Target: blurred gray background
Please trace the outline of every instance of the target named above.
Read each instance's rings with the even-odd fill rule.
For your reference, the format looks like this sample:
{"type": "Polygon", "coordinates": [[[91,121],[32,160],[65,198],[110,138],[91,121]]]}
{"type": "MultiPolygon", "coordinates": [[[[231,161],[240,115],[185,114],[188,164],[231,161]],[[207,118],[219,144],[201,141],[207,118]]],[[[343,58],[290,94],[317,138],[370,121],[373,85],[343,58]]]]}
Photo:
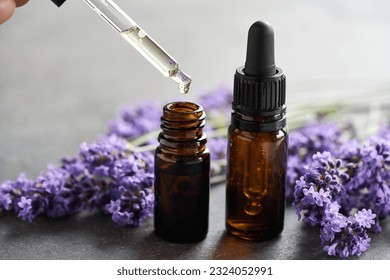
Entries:
{"type": "MultiPolygon", "coordinates": [[[[315,105],[334,100],[346,102],[360,97],[356,92],[367,92],[375,101],[377,92],[390,88],[390,1],[382,0],[317,0],[275,1],[253,0],[241,1],[115,0],[127,13],[179,62],[181,69],[193,77],[192,91],[186,97],[179,93],[175,83],[165,78],[81,0],[69,0],[59,9],[48,0],[30,0],[30,4],[18,9],[11,20],[0,26],[0,181],[15,179],[20,172],[25,172],[28,177],[34,177],[50,163],[57,163],[62,156],[76,154],[82,141],[90,142],[107,131],[107,122],[114,117],[118,108],[126,104],[134,104],[141,100],[152,99],[165,102],[182,99],[194,100],[202,92],[222,84],[232,87],[233,77],[236,68],[245,63],[247,32],[252,23],[260,19],[270,22],[275,29],[276,62],[287,74],[289,112],[294,114],[294,107],[304,102],[315,105]]],[[[1,216],[0,258],[250,258],[327,258],[321,250],[317,229],[309,229],[297,224],[295,216],[291,210],[287,211],[286,229],[282,238],[255,246],[225,235],[223,224],[223,185],[212,190],[211,202],[218,206],[212,208],[209,238],[198,246],[180,246],[167,243],[154,238],[151,219],[144,227],[131,231],[115,227],[108,217],[97,216],[85,222],[79,217],[63,221],[44,220],[30,225],[11,216],[1,216]]],[[[389,258],[388,238],[390,233],[388,220],[381,235],[374,239],[372,247],[362,258],[389,258]]]]}

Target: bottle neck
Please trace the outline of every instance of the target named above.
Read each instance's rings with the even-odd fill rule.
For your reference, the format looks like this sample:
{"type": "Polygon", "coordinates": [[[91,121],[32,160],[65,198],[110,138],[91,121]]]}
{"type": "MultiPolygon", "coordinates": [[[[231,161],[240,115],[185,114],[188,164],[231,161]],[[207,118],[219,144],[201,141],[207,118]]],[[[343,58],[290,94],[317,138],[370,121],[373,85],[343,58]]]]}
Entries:
{"type": "Polygon", "coordinates": [[[202,131],[205,124],[205,113],[200,105],[188,102],[174,102],[166,105],[163,110],[163,115],[161,119],[161,131],[158,138],[161,150],[165,153],[178,156],[182,155],[185,156],[194,155],[202,153],[206,150],[206,141],[207,143],[206,134],[202,131]]]}
{"type": "Polygon", "coordinates": [[[231,123],[233,127],[246,131],[255,132],[273,132],[282,129],[286,126],[286,108],[279,113],[274,115],[246,115],[241,113],[237,111],[233,111],[231,119],[231,123]]]}

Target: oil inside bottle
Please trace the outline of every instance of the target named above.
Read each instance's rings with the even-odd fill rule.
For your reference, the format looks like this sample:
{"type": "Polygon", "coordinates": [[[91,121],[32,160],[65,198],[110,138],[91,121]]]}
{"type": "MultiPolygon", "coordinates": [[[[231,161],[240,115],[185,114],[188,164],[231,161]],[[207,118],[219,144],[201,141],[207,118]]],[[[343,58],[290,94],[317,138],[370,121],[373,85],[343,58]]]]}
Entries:
{"type": "Polygon", "coordinates": [[[156,68],[166,77],[170,78],[177,83],[179,87],[179,91],[182,93],[188,93],[190,86],[191,82],[191,78],[182,71],[181,71],[178,63],[165,51],[145,32],[137,26],[134,26],[129,29],[121,32],[120,31],[120,35],[134,47],[156,68]]]}
{"type": "Polygon", "coordinates": [[[277,235],[283,229],[284,211],[284,192],[287,156],[287,130],[284,129],[276,132],[247,132],[231,127],[229,131],[230,146],[228,158],[229,166],[228,170],[227,193],[227,218],[226,225],[229,232],[243,239],[252,240],[267,240],[277,235]]]}
{"type": "Polygon", "coordinates": [[[155,225],[156,233],[164,239],[177,242],[196,242],[202,240],[208,232],[209,178],[209,171],[210,157],[208,156],[199,161],[192,161],[187,158],[180,162],[169,164],[164,164],[160,158],[156,157],[155,165],[157,170],[155,180],[156,196],[155,225]]]}

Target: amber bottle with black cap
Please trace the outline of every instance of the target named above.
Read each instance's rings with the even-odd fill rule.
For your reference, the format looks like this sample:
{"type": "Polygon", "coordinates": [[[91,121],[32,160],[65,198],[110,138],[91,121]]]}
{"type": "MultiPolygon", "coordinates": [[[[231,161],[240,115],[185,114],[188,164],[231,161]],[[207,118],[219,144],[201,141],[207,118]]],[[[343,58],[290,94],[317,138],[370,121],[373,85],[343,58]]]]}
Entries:
{"type": "Polygon", "coordinates": [[[249,30],[246,62],[244,67],[237,68],[234,81],[233,109],[230,127],[228,133],[228,155],[226,205],[226,225],[228,232],[243,239],[252,240],[265,240],[275,237],[283,230],[285,201],[285,191],[287,156],[287,143],[286,110],[285,100],[286,96],[285,75],[280,68],[275,67],[274,52],[274,33],[272,28],[268,23],[259,21],[253,24],[249,30]]]}

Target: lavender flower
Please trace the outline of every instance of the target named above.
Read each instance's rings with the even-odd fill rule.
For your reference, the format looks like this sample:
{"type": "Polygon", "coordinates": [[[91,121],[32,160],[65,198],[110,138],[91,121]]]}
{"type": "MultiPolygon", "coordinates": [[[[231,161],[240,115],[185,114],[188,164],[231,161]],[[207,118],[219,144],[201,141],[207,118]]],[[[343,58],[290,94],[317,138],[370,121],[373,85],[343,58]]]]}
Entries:
{"type": "Polygon", "coordinates": [[[377,214],[379,218],[386,218],[390,213],[390,139],[384,139],[376,137],[373,137],[369,139],[367,144],[362,148],[362,161],[358,175],[364,178],[366,184],[362,184],[361,188],[364,187],[370,193],[364,196],[365,208],[371,208],[377,214]]]}
{"type": "Polygon", "coordinates": [[[89,207],[101,209],[111,214],[114,221],[121,225],[127,225],[138,226],[145,218],[150,216],[153,211],[154,198],[153,193],[153,159],[151,153],[137,153],[130,151],[127,141],[113,135],[91,145],[83,144],[81,147],[78,159],[71,161],[71,165],[67,160],[63,167],[68,170],[76,170],[76,174],[72,178],[77,183],[81,183],[84,189],[84,195],[89,207]],[[114,203],[119,203],[120,208],[108,207],[114,203]],[[78,166],[84,166],[84,172],[80,173],[78,166]]]}
{"type": "Polygon", "coordinates": [[[111,199],[110,204],[105,207],[106,212],[112,214],[113,221],[120,225],[126,225],[139,226],[145,218],[152,216],[154,205],[154,199],[153,182],[154,178],[153,173],[153,158],[151,153],[144,153],[142,154],[134,154],[130,157],[119,161],[115,165],[113,177],[115,181],[115,186],[111,192],[111,199]]]}
{"type": "Polygon", "coordinates": [[[371,225],[375,224],[374,218],[376,217],[376,214],[373,214],[370,208],[369,210],[363,209],[354,215],[355,221],[358,225],[362,227],[369,228],[371,227],[371,225]]]}
{"type": "Polygon", "coordinates": [[[347,142],[332,152],[342,159],[335,159],[329,152],[317,153],[312,158],[312,162],[305,168],[304,175],[296,181],[293,204],[299,219],[304,216],[303,221],[315,225],[322,226],[320,235],[324,250],[330,255],[345,257],[358,256],[369,248],[370,240],[367,232],[372,229],[375,233],[381,231],[379,220],[389,215],[390,207],[390,194],[389,190],[390,180],[390,142],[388,138],[372,137],[363,145],[354,140],[347,142]]]}
{"type": "Polygon", "coordinates": [[[318,153],[319,152],[313,156],[313,162],[306,170],[306,172],[296,183],[294,194],[295,198],[293,204],[299,218],[303,212],[304,216],[303,222],[308,222],[313,225],[320,225],[321,223],[324,212],[324,207],[333,200],[339,202],[345,193],[345,189],[343,182],[349,178],[347,174],[343,173],[341,170],[342,161],[338,159],[334,159],[329,152],[318,153]]]}
{"type": "Polygon", "coordinates": [[[287,176],[286,197],[289,199],[293,199],[295,181],[299,179],[304,173],[306,168],[311,164],[313,155],[318,152],[331,151],[335,151],[340,144],[341,140],[340,139],[341,131],[338,125],[334,123],[313,123],[290,133],[289,140],[289,155],[287,171],[287,176]]]}
{"type": "Polygon", "coordinates": [[[35,181],[35,189],[36,193],[32,195],[36,205],[36,215],[44,213],[49,217],[60,217],[77,213],[84,209],[82,202],[81,192],[73,188],[69,181],[70,173],[63,169],[53,166],[49,166],[47,172],[39,176],[35,181]]]}
{"type": "MultiPolygon", "coordinates": [[[[160,124],[161,110],[160,106],[158,103],[151,101],[141,102],[137,106],[131,107],[128,106],[121,109],[118,114],[115,120],[111,121],[109,124],[109,130],[108,134],[128,139],[132,139],[148,132],[158,129],[160,124]]],[[[148,144],[156,143],[155,139],[149,139],[148,144]]]]}
{"type": "Polygon", "coordinates": [[[390,126],[382,126],[379,131],[378,136],[379,137],[383,139],[385,139],[389,140],[390,138],[390,126]]]}
{"type": "Polygon", "coordinates": [[[97,142],[89,145],[85,143],[81,144],[80,151],[77,156],[70,158],[63,158],[61,167],[49,166],[47,170],[32,181],[27,180],[23,174],[15,182],[7,181],[0,186],[0,205],[3,210],[11,210],[12,206],[19,217],[30,222],[39,215],[45,215],[49,217],[60,217],[75,214],[86,209],[106,210],[111,214],[114,221],[121,225],[128,224],[137,227],[145,218],[150,216],[153,211],[154,200],[153,191],[153,161],[151,153],[137,153],[129,149],[128,141],[114,135],[103,138],[97,142]],[[107,207],[118,202],[120,207],[115,212],[113,207],[107,207]]]}
{"type": "Polygon", "coordinates": [[[13,196],[12,195],[12,183],[9,181],[7,181],[0,185],[0,212],[5,210],[6,211],[10,210],[12,207],[13,196]]]}
{"type": "Polygon", "coordinates": [[[227,139],[224,137],[216,137],[218,138],[213,138],[209,139],[207,145],[210,151],[211,159],[211,176],[216,176],[222,174],[224,174],[226,170],[226,163],[227,143],[227,139]]]}
{"type": "Polygon", "coordinates": [[[32,204],[31,206],[32,201],[31,199],[27,199],[23,196],[22,195],[20,202],[18,202],[18,205],[20,209],[18,216],[22,218],[23,220],[27,220],[30,222],[31,222],[33,218],[32,209],[32,204]]]}
{"type": "Polygon", "coordinates": [[[372,214],[371,210],[364,209],[358,212],[353,216],[347,217],[339,213],[338,211],[340,207],[336,201],[327,205],[323,219],[320,236],[323,248],[329,255],[342,257],[359,256],[369,248],[371,239],[368,237],[367,230],[374,223],[375,214],[372,214]]]}
{"type": "Polygon", "coordinates": [[[207,114],[214,115],[221,115],[225,117],[230,115],[231,111],[231,107],[232,99],[233,95],[231,89],[222,85],[210,91],[206,91],[201,94],[198,101],[203,107],[207,114]]]}
{"type": "Polygon", "coordinates": [[[356,141],[349,142],[340,150],[340,156],[348,162],[346,169],[351,179],[346,183],[347,195],[343,200],[342,206],[344,211],[350,211],[355,208],[359,209],[364,208],[370,209],[377,214],[376,224],[373,231],[380,232],[381,228],[378,220],[387,217],[390,213],[390,191],[389,187],[390,183],[390,140],[385,138],[371,137],[361,148],[356,141]]]}
{"type": "Polygon", "coordinates": [[[20,206],[19,208],[18,204],[21,199],[21,196],[32,187],[33,182],[27,179],[23,173],[19,175],[16,181],[6,181],[0,185],[0,210],[6,211],[15,210],[16,212],[19,211],[20,206]]]}
{"type": "Polygon", "coordinates": [[[120,198],[115,200],[111,200],[110,204],[106,205],[105,211],[112,214],[112,218],[118,225],[122,226],[127,225],[138,226],[142,223],[145,218],[153,216],[154,198],[154,193],[150,188],[146,188],[135,192],[131,189],[127,189],[124,187],[120,187],[119,190],[120,194],[120,198]]]}
{"type": "MultiPolygon", "coordinates": [[[[206,112],[208,125],[205,127],[205,131],[208,135],[212,135],[215,133],[221,135],[221,130],[226,133],[227,129],[226,125],[231,113],[232,93],[231,89],[222,85],[210,91],[202,92],[199,98],[199,102],[203,107],[206,112]]],[[[216,136],[218,137],[209,137],[207,145],[210,151],[211,159],[211,176],[223,176],[226,171],[226,164],[227,140],[226,136],[216,136]]]]}
{"type": "Polygon", "coordinates": [[[313,156],[313,161],[296,185],[294,194],[295,198],[293,205],[297,212],[299,218],[304,214],[303,221],[314,225],[318,225],[322,226],[320,236],[323,248],[329,255],[345,257],[359,255],[368,249],[370,240],[368,237],[367,230],[374,222],[375,215],[369,210],[364,209],[358,212],[353,216],[348,217],[339,212],[342,208],[341,204],[346,194],[345,184],[351,178],[343,172],[343,162],[339,159],[334,159],[328,151],[322,153],[318,153],[313,156]]]}
{"type": "Polygon", "coordinates": [[[67,158],[63,159],[61,168],[69,173],[69,183],[74,186],[80,199],[80,204],[75,203],[82,209],[100,209],[109,202],[110,196],[110,184],[112,184],[112,175],[114,166],[117,161],[127,156],[127,142],[123,139],[114,136],[110,136],[101,139],[95,143],[89,144],[83,142],[80,146],[80,150],[78,155],[71,159],[67,158]]]}

